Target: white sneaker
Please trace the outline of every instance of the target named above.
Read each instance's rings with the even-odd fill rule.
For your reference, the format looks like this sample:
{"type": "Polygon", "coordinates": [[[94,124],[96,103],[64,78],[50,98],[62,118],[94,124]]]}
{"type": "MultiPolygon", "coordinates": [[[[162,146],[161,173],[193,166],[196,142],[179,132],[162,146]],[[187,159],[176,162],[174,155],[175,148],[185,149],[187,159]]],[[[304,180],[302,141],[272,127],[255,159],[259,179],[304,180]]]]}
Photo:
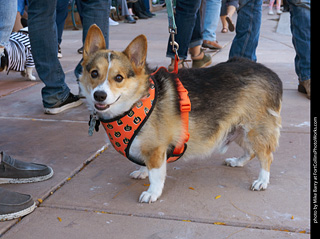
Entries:
{"type": "Polygon", "coordinates": [[[112,26],[116,26],[120,24],[109,17],[109,25],[112,26]]]}
{"type": "Polygon", "coordinates": [[[54,115],[62,112],[68,109],[73,108],[79,106],[83,103],[80,99],[79,96],[75,95],[74,95],[70,92],[68,97],[64,102],[59,105],[53,106],[55,107],[46,108],[46,107],[44,108],[45,114],[49,114],[54,115]]]}
{"type": "Polygon", "coordinates": [[[269,10],[268,15],[274,15],[274,14],[273,10],[269,10]]]}
{"type": "Polygon", "coordinates": [[[277,11],[278,16],[279,15],[283,13],[280,9],[278,10],[277,11]]]}

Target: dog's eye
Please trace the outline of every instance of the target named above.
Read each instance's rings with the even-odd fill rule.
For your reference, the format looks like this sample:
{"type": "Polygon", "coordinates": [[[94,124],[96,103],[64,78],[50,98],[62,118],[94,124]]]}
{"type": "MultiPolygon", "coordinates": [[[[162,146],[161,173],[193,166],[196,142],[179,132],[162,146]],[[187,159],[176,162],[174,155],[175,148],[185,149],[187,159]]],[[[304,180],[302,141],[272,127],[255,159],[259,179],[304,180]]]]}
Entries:
{"type": "Polygon", "coordinates": [[[97,78],[98,76],[99,75],[97,70],[93,70],[91,73],[91,77],[93,78],[97,78]]]}
{"type": "Polygon", "coordinates": [[[119,83],[123,81],[123,76],[122,76],[118,74],[114,79],[115,81],[119,83]]]}

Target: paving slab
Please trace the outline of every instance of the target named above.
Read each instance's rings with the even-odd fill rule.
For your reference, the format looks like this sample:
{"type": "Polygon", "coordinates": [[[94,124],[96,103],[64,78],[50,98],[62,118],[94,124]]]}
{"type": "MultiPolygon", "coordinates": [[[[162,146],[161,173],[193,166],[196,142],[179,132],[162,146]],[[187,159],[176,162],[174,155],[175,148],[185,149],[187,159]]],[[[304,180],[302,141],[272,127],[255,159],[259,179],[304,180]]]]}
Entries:
{"type": "Polygon", "coordinates": [[[306,133],[310,135],[310,100],[306,98],[305,94],[300,93],[296,90],[284,90],[282,106],[281,114],[282,118],[282,125],[283,131],[296,132],[306,133]]]}
{"type": "MultiPolygon", "coordinates": [[[[94,158],[104,146],[105,134],[97,134],[90,138],[90,144],[86,145],[88,140],[87,131],[87,124],[81,123],[52,121],[30,120],[0,119],[0,130],[1,134],[0,141],[0,150],[4,150],[8,154],[17,159],[28,162],[40,163],[45,164],[53,168],[54,172],[54,176],[49,180],[42,182],[31,184],[8,184],[0,186],[9,190],[32,195],[35,200],[45,198],[71,176],[80,170],[86,162],[94,158]]],[[[0,234],[7,227],[0,223],[0,234]]]]}
{"type": "MultiPolygon", "coordinates": [[[[18,92],[20,94],[11,94],[5,97],[2,97],[0,101],[1,107],[0,118],[15,118],[17,119],[22,118],[34,119],[59,120],[82,121],[84,124],[84,121],[88,122],[89,118],[89,111],[87,110],[86,103],[70,111],[63,112],[62,114],[52,115],[48,115],[44,114],[44,113],[41,95],[41,90],[44,86],[43,82],[38,82],[40,83],[32,87],[27,88],[18,92]]],[[[78,86],[75,81],[72,84],[71,79],[68,85],[73,93],[78,94],[78,86]]],[[[68,79],[72,78],[73,73],[69,73],[68,79]]]]}
{"type": "Polygon", "coordinates": [[[259,164],[257,160],[251,162],[243,168],[231,168],[224,165],[222,160],[226,157],[232,157],[240,155],[241,151],[237,146],[233,146],[225,155],[215,155],[205,160],[194,160],[187,162],[181,160],[168,166],[166,183],[162,197],[154,204],[144,204],[138,203],[139,194],[148,188],[149,180],[132,180],[128,175],[135,170],[136,166],[121,156],[111,148],[107,150],[53,195],[45,201],[44,206],[49,207],[97,210],[105,211],[110,213],[181,220],[187,220],[210,223],[223,222],[229,225],[256,227],[266,229],[280,229],[292,231],[309,231],[309,206],[310,196],[308,192],[310,178],[308,173],[310,169],[308,155],[300,149],[309,146],[309,135],[293,133],[283,133],[280,142],[281,148],[274,154],[275,159],[271,169],[271,183],[266,191],[258,192],[253,192],[249,190],[252,182],[257,178],[259,170],[259,164]]]}
{"type": "MultiPolygon", "coordinates": [[[[105,135],[101,133],[97,133],[92,137],[90,137],[90,145],[83,147],[89,139],[88,132],[88,120],[89,116],[85,104],[73,110],[55,116],[45,115],[43,111],[40,92],[44,84],[40,83],[39,84],[23,89],[16,93],[5,96],[0,99],[0,136],[0,150],[5,152],[13,157],[26,162],[42,163],[52,167],[54,171],[54,176],[50,180],[34,184],[6,185],[1,185],[1,187],[11,190],[32,195],[35,200],[45,198],[71,176],[79,170],[87,160],[91,160],[105,145],[105,135]]],[[[0,223],[0,235],[16,222],[14,221],[8,222],[0,223]]],[[[71,88],[77,89],[77,84],[71,85],[71,88]]]]}
{"type": "Polygon", "coordinates": [[[167,238],[188,239],[228,238],[247,239],[249,234],[251,238],[267,239],[274,238],[300,238],[298,239],[310,238],[306,234],[278,231],[274,230],[270,231],[266,230],[218,225],[202,223],[193,223],[185,221],[173,220],[164,220],[157,218],[149,218],[133,216],[128,216],[108,214],[101,212],[56,209],[46,208],[39,208],[36,212],[31,215],[20,223],[23,229],[16,227],[13,228],[2,238],[9,239],[23,238],[28,239],[53,238],[84,239],[90,238],[101,239],[109,238],[116,239],[130,238],[163,239],[167,238]]]}
{"type": "Polygon", "coordinates": [[[279,20],[279,24],[277,26],[276,32],[280,34],[291,35],[290,24],[290,13],[288,12],[283,12],[280,16],[279,20]]]}
{"type": "Polygon", "coordinates": [[[5,76],[4,74],[6,73],[2,72],[0,76],[0,98],[21,90],[32,86],[38,83],[37,81],[32,81],[26,80],[26,78],[21,76],[20,73],[17,73],[15,72],[5,76]]]}

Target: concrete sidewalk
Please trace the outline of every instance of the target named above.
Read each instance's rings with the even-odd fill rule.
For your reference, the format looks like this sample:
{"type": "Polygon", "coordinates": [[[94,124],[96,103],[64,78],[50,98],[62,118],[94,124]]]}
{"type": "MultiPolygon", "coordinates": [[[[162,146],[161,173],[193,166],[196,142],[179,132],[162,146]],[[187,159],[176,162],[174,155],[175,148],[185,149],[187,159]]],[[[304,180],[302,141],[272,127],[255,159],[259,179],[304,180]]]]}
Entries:
{"type": "MultiPolygon", "coordinates": [[[[0,185],[4,188],[28,194],[41,201],[35,211],[20,220],[0,222],[0,236],[6,239],[24,238],[28,239],[47,238],[108,238],[112,239],[135,238],[204,238],[310,238],[310,117],[310,102],[304,95],[297,92],[298,79],[294,71],[294,52],[290,35],[276,32],[279,16],[268,16],[264,7],[260,40],[257,52],[258,61],[273,69],[282,79],[284,88],[282,113],[283,121],[279,149],[275,152],[271,172],[270,185],[266,191],[253,192],[248,189],[259,174],[259,161],[255,159],[243,168],[231,168],[223,165],[223,159],[240,155],[241,151],[234,143],[225,155],[213,154],[209,159],[186,161],[181,160],[168,165],[167,177],[164,190],[160,199],[154,204],[138,204],[138,197],[148,186],[148,180],[133,180],[128,175],[138,167],[105,145],[105,134],[101,130],[89,138],[87,124],[89,115],[85,105],[54,116],[44,115],[40,93],[44,83],[27,82],[18,73],[12,72],[8,75],[0,73],[0,149],[20,160],[47,164],[53,168],[55,173],[52,179],[40,183],[20,185],[0,185]]],[[[157,16],[147,20],[140,20],[134,25],[122,23],[118,26],[110,27],[110,49],[123,50],[136,35],[145,34],[148,39],[148,61],[151,66],[167,66],[170,60],[165,57],[168,37],[166,11],[156,11],[157,16]]],[[[82,31],[66,30],[63,36],[62,51],[63,57],[61,61],[66,74],[66,79],[74,94],[79,91],[72,71],[81,57],[77,52],[81,45],[82,31]]],[[[234,33],[222,34],[220,24],[217,31],[218,40],[224,47],[219,53],[213,53],[213,65],[227,60],[234,33]]]]}

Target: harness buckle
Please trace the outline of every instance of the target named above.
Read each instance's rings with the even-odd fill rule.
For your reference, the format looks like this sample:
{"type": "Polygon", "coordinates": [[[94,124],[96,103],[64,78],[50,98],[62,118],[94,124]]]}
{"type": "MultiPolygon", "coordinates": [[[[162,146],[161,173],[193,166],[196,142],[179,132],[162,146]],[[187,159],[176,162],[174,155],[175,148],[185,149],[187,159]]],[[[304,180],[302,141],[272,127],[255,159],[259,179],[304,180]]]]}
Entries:
{"type": "Polygon", "coordinates": [[[185,101],[181,100],[180,103],[180,111],[183,112],[190,112],[191,108],[191,104],[190,103],[184,104],[183,102],[185,101]]]}

